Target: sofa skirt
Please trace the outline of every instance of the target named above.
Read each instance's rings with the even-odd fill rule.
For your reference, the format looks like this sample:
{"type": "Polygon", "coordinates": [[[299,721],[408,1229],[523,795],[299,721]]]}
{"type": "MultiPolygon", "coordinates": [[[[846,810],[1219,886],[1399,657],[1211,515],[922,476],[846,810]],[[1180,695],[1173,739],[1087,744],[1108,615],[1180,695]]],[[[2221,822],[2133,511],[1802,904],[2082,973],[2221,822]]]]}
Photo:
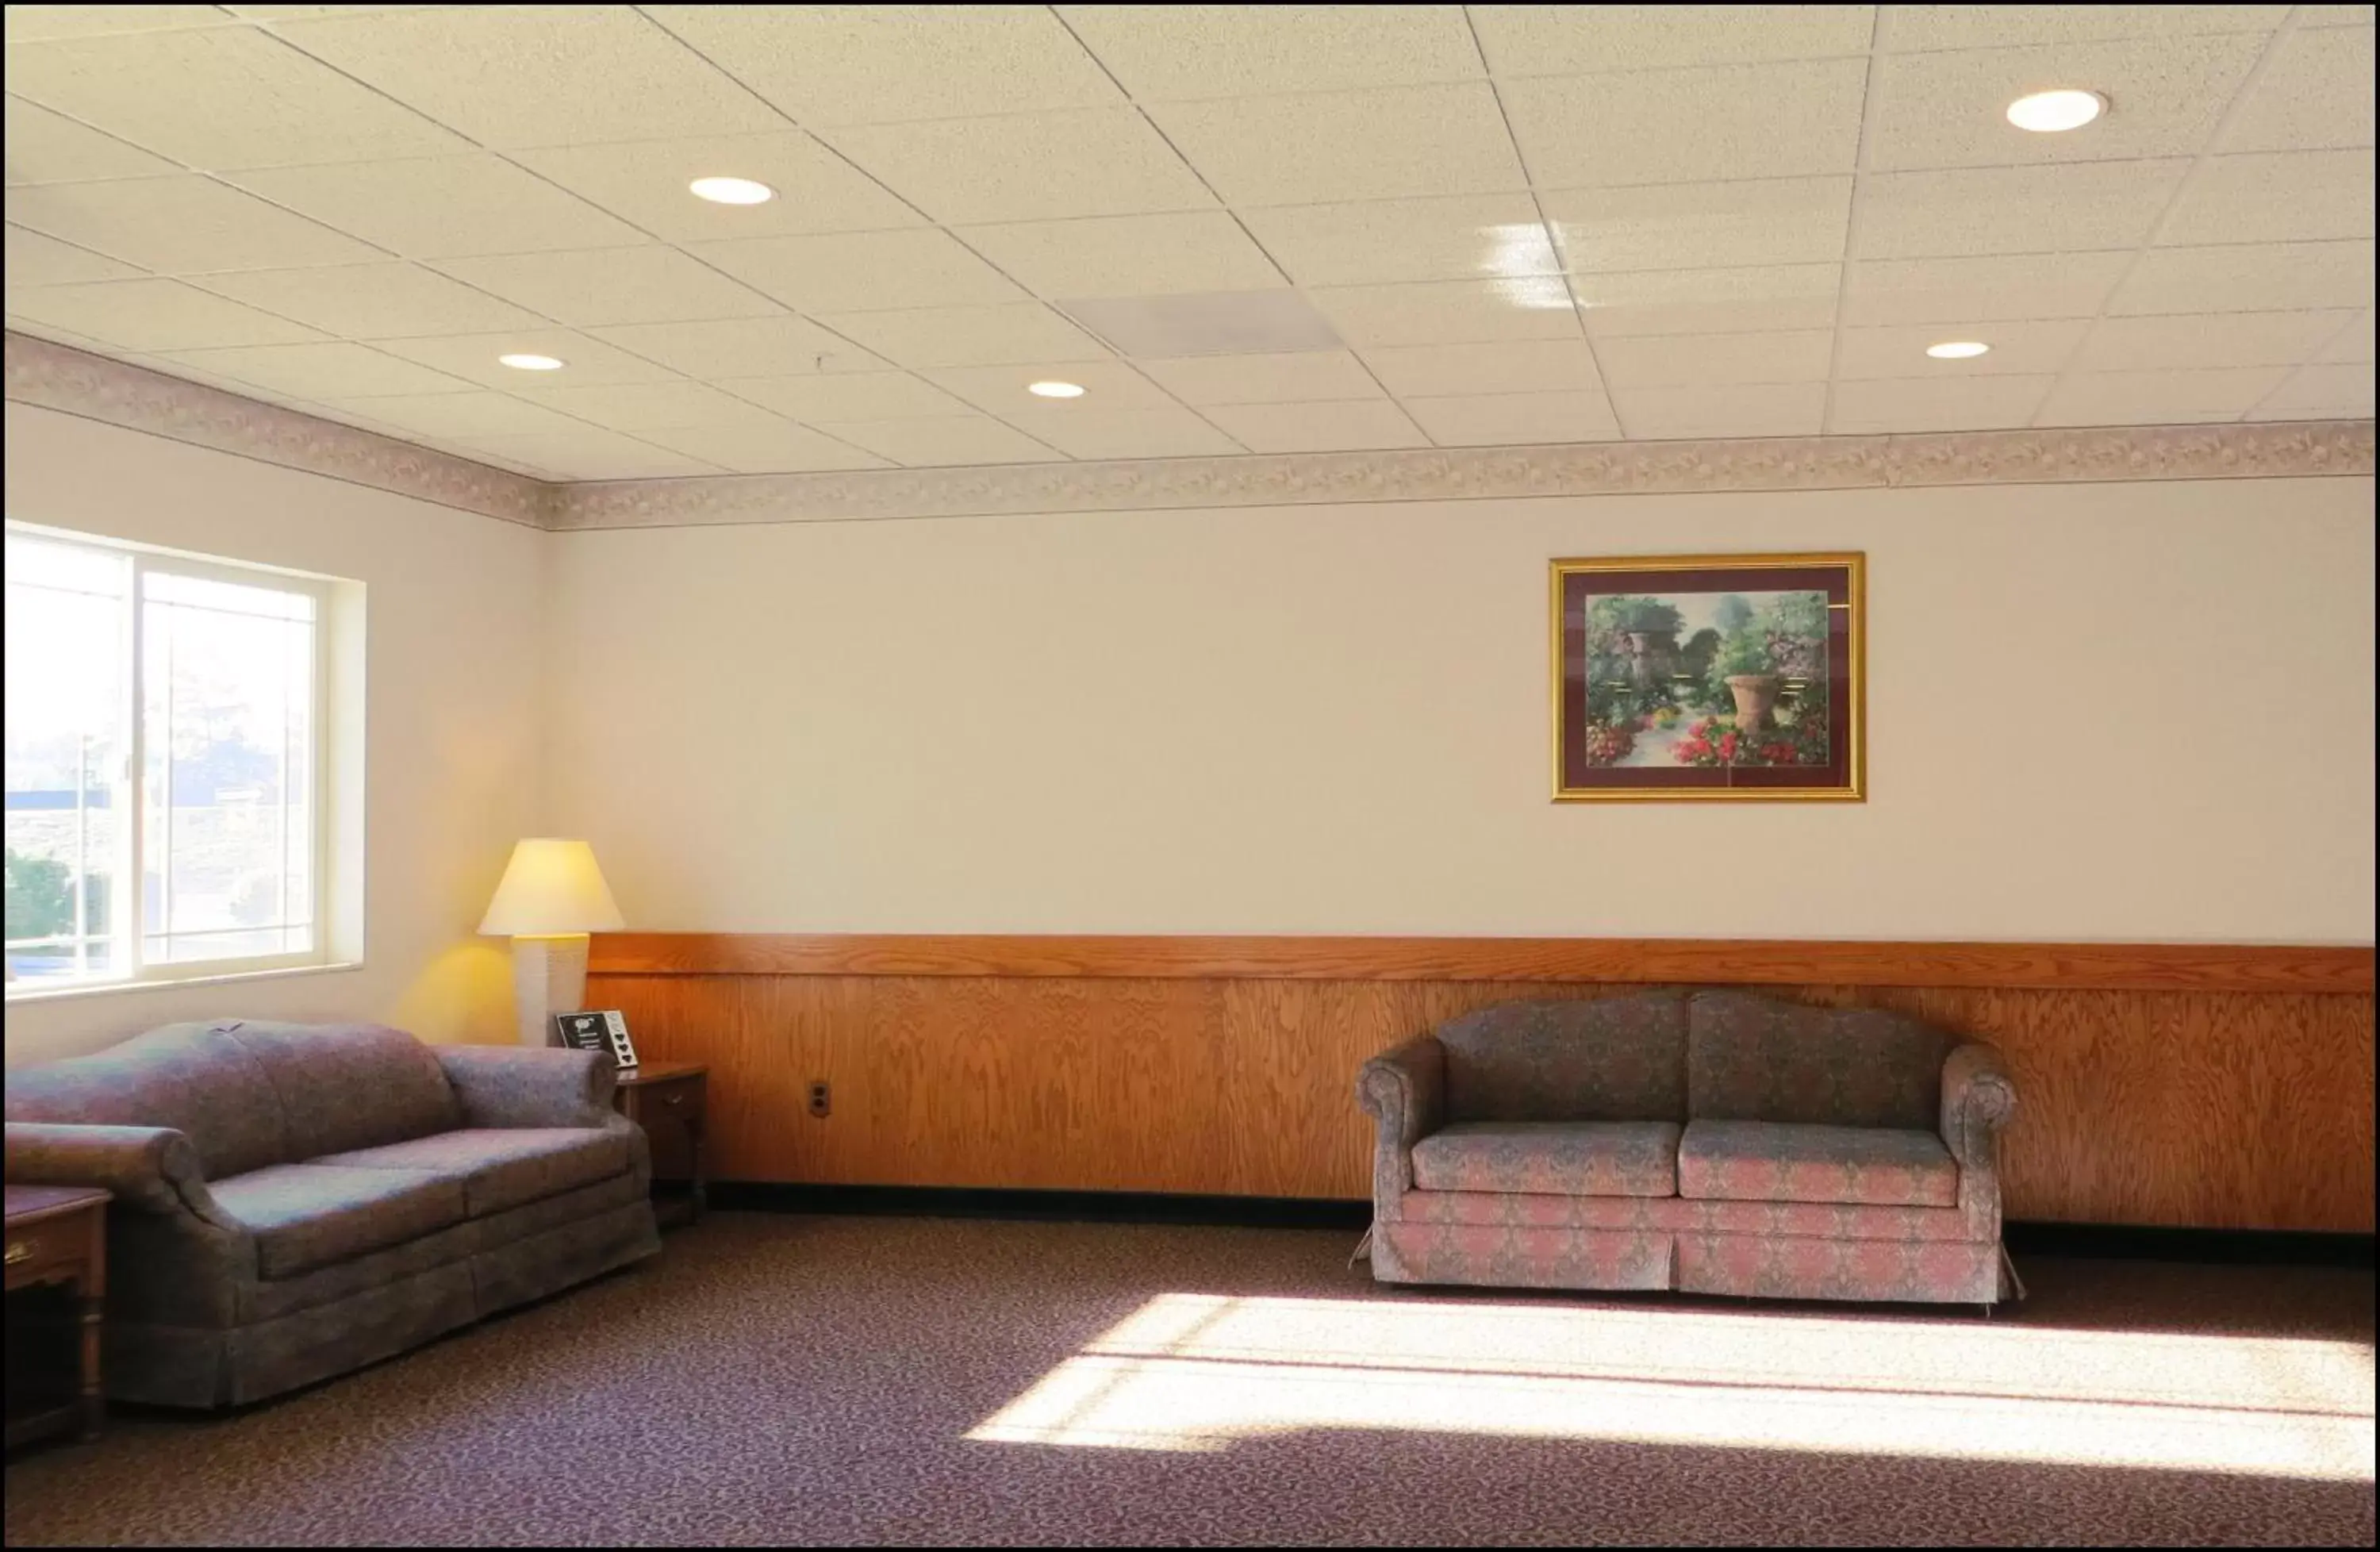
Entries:
{"type": "Polygon", "coordinates": [[[1375,1279],[1388,1282],[1596,1291],[1668,1291],[1772,1298],[1995,1303],[2007,1295],[1998,1242],[1828,1238],[1773,1234],[1666,1231],[1403,1220],[1376,1221],[1370,1245],[1375,1279]]]}

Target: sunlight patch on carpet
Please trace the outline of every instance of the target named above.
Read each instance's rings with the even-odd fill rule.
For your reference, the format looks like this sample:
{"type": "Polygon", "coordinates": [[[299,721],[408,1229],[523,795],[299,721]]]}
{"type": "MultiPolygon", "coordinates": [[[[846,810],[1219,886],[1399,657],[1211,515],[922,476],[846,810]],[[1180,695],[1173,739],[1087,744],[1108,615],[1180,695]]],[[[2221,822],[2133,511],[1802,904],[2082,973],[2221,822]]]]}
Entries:
{"type": "Polygon", "coordinates": [[[1071,1357],[965,1437],[979,1441],[1181,1451],[1225,1449],[1235,1440],[1303,1429],[1429,1432],[2222,1472],[2367,1482],[2374,1478],[2374,1357],[2369,1344],[2350,1341],[2051,1328],[1975,1319],[1817,1316],[1423,1301],[1240,1297],[1162,1293],[1071,1357]]]}

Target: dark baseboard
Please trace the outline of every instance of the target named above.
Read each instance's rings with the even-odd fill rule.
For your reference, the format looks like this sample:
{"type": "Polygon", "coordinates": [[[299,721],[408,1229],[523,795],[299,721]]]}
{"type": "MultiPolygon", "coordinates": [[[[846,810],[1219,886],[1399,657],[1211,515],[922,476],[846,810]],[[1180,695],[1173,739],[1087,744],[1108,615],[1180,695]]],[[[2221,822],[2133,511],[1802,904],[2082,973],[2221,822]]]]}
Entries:
{"type": "MultiPolygon", "coordinates": [[[[722,1182],[710,1185],[710,1205],[724,1209],[791,1213],[1337,1230],[1358,1233],[1370,1223],[1370,1204],[1357,1201],[1143,1193],[722,1182]]],[[[2014,1254],[2061,1257],[2132,1259],[2204,1264],[2313,1265],[2369,1268],[2374,1266],[2374,1235],[2363,1234],[2010,1221],[2004,1229],[2005,1241],[2014,1254]]]]}

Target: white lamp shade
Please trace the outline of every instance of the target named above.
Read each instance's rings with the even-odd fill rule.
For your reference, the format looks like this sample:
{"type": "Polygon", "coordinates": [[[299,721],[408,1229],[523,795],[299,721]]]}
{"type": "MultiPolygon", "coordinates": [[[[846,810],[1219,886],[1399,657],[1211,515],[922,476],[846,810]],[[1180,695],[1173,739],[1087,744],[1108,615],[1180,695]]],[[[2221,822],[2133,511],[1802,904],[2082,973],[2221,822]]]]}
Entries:
{"type": "Polygon", "coordinates": [[[625,923],[601,875],[589,844],[583,840],[536,838],[518,842],[480,929],[482,934],[526,936],[573,934],[619,930],[625,923]]]}

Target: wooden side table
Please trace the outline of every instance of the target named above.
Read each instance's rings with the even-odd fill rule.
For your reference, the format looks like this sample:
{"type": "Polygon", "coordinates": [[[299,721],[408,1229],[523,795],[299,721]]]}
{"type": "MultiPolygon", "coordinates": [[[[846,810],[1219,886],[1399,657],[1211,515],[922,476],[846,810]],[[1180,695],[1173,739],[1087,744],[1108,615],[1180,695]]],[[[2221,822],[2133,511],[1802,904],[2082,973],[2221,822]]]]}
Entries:
{"type": "MultiPolygon", "coordinates": [[[[9,1296],[40,1284],[71,1288],[79,1314],[79,1389],[61,1403],[55,1396],[26,1396],[21,1413],[18,1396],[11,1394],[5,1430],[7,1448],[56,1432],[79,1433],[84,1440],[98,1437],[104,1408],[101,1379],[101,1344],[105,1274],[104,1210],[110,1193],[93,1188],[6,1184],[5,1188],[6,1219],[5,1290],[9,1296]]],[[[55,1352],[57,1334],[21,1325],[13,1300],[8,1315],[8,1369],[13,1379],[22,1368],[47,1367],[42,1361],[55,1352]]]]}
{"type": "Polygon", "coordinates": [[[698,1221],[707,1205],[707,1176],[704,1154],[707,1100],[707,1066],[688,1063],[647,1063],[635,1070],[623,1070],[618,1075],[614,1101],[617,1110],[645,1130],[653,1154],[657,1217],[669,1223],[698,1221]],[[666,1182],[683,1179],[686,1185],[683,1194],[663,1189],[666,1182]],[[682,1176],[674,1167],[683,1164],[682,1176]]]}

